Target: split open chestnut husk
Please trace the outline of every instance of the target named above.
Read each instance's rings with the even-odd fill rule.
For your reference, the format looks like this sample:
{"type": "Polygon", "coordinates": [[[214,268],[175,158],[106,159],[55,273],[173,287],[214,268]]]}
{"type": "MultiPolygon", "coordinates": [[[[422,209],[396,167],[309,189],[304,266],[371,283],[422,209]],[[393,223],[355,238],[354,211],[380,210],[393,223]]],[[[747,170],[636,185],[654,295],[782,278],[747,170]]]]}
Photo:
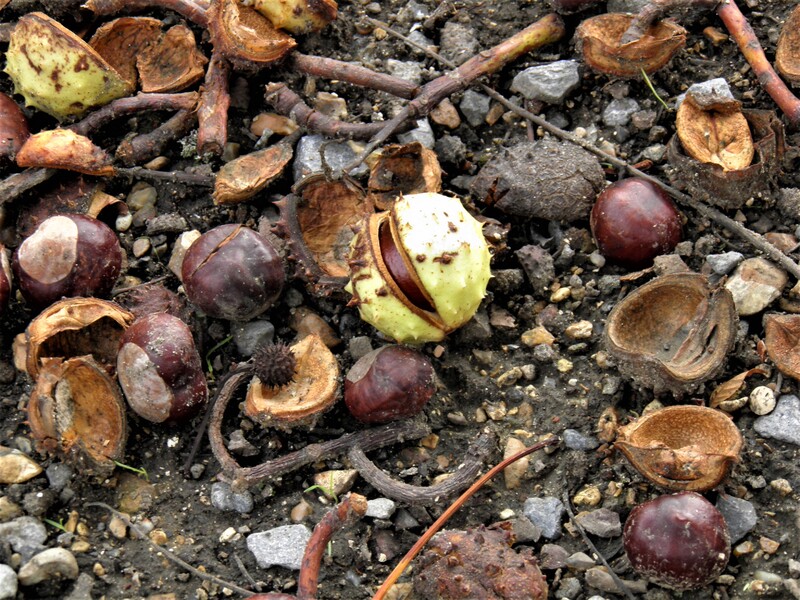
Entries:
{"type": "Polygon", "coordinates": [[[123,459],[127,433],[125,411],[125,404],[117,385],[104,368],[90,356],[80,356],[64,360],[57,358],[44,359],[28,404],[28,419],[32,434],[39,444],[42,450],[59,455],[89,471],[100,476],[109,474],[115,468],[115,461],[123,459]]]}
{"type": "Polygon", "coordinates": [[[310,334],[291,346],[291,350],[295,358],[295,373],[291,382],[279,387],[271,387],[264,385],[258,377],[254,377],[249,386],[243,411],[252,419],[265,426],[275,426],[289,429],[297,425],[313,426],[319,416],[332,407],[338,396],[338,380],[340,372],[336,358],[317,334],[310,334]]]}
{"type": "Polygon", "coordinates": [[[409,194],[440,191],[442,172],[436,154],[418,142],[407,144],[395,144],[382,147],[379,153],[371,155],[367,160],[370,166],[370,175],[368,183],[368,193],[375,206],[381,210],[385,210],[402,194],[409,194]]]}
{"type": "Polygon", "coordinates": [[[711,287],[705,276],[692,273],[680,273],[661,276],[635,290],[615,306],[608,317],[604,340],[606,349],[614,358],[621,374],[631,379],[637,387],[652,389],[657,394],[667,391],[679,396],[694,390],[720,372],[735,341],[738,318],[732,296],[723,286],[711,287]]]}
{"type": "Polygon", "coordinates": [[[619,429],[615,445],[638,471],[651,482],[670,491],[704,491],[714,488],[726,477],[732,464],[738,461],[743,442],[740,431],[727,414],[716,409],[690,405],[680,405],[663,408],[648,414],[619,429]]]}
{"type": "Polygon", "coordinates": [[[800,84],[800,5],[791,12],[789,17],[784,23],[777,44],[775,58],[775,66],[777,71],[794,86],[800,84]]]}

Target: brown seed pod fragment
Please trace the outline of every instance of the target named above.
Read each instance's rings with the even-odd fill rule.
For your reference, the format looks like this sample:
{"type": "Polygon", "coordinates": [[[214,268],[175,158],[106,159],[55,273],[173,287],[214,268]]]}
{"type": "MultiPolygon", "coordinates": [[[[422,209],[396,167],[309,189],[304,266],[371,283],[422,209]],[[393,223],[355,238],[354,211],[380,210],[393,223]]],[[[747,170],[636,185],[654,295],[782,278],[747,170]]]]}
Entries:
{"type": "Polygon", "coordinates": [[[337,398],[339,370],[337,359],[317,335],[311,333],[290,347],[296,361],[296,370],[293,379],[283,387],[273,388],[262,384],[258,378],[254,377],[248,389],[244,410],[249,417],[265,426],[275,426],[289,428],[300,425],[313,426],[318,416],[333,406],[337,398]]]}
{"type": "Polygon", "coordinates": [[[35,379],[38,375],[41,363],[44,359],[50,357],[66,359],[72,357],[90,354],[100,363],[106,365],[111,370],[115,364],[121,335],[134,319],[134,315],[113,302],[92,298],[70,298],[55,303],[40,313],[28,326],[24,334],[25,358],[25,367],[28,374],[35,379]]]}
{"type": "Polygon", "coordinates": [[[800,6],[797,6],[791,13],[789,17],[785,22],[782,28],[777,44],[775,59],[775,66],[779,73],[793,85],[800,85],[800,6]]]}
{"type": "Polygon", "coordinates": [[[217,174],[214,185],[213,200],[215,205],[238,203],[246,200],[254,196],[283,174],[284,169],[293,157],[293,149],[291,144],[279,143],[267,148],[250,153],[232,160],[224,165],[217,174]]]}
{"type": "Polygon", "coordinates": [[[655,484],[672,491],[703,491],[711,489],[720,483],[727,475],[732,464],[738,461],[743,441],[740,431],[725,412],[701,406],[681,405],[668,407],[652,412],[620,428],[614,445],[642,475],[655,484]]]}
{"type": "Polygon", "coordinates": [[[68,129],[57,129],[44,131],[30,136],[17,153],[16,160],[19,167],[38,167],[64,169],[97,176],[108,176],[114,174],[113,161],[110,155],[94,144],[88,138],[68,129]]]}
{"type": "Polygon", "coordinates": [[[370,166],[370,176],[368,184],[368,193],[373,204],[381,210],[387,210],[391,204],[401,194],[408,194],[428,192],[439,192],[441,188],[441,169],[436,154],[418,142],[402,145],[396,144],[383,147],[379,153],[371,155],[367,160],[370,166]]]}
{"type": "Polygon", "coordinates": [[[718,373],[723,367],[728,354],[733,347],[738,319],[731,294],[722,286],[712,289],[705,276],[692,273],[678,273],[659,277],[635,290],[616,305],[609,315],[604,340],[607,351],[616,359],[620,373],[632,379],[637,386],[652,389],[657,393],[668,391],[680,396],[695,389],[718,373]]]}
{"type": "Polygon", "coordinates": [[[91,356],[80,356],[66,360],[50,358],[44,360],[28,404],[28,419],[33,437],[38,441],[43,450],[63,456],[68,460],[99,476],[107,475],[115,468],[115,461],[123,458],[127,433],[124,402],[117,386],[102,366],[95,362],[91,356]]]}
{"type": "Polygon", "coordinates": [[[583,20],[576,31],[576,37],[580,43],[584,59],[587,65],[597,71],[619,77],[640,77],[642,68],[647,74],[652,73],[665,66],[678,51],[686,44],[686,30],[670,20],[659,21],[647,30],[639,39],[622,45],[619,41],[630,25],[635,15],[619,13],[607,13],[583,20]]]}
{"type": "Polygon", "coordinates": [[[419,598],[443,600],[478,599],[491,600],[546,600],[548,593],[547,583],[530,548],[523,548],[518,552],[511,548],[515,540],[510,528],[501,526],[497,528],[487,528],[482,526],[477,529],[464,531],[450,530],[442,531],[434,536],[420,559],[420,564],[414,575],[413,588],[419,598]]]}
{"type": "Polygon", "coordinates": [[[134,89],[137,84],[138,74],[136,67],[137,57],[151,44],[155,42],[161,35],[162,22],[158,19],[147,17],[122,17],[103,24],[95,33],[89,41],[89,45],[113,67],[134,89]]]}
{"type": "Polygon", "coordinates": [[[212,0],[211,5],[207,12],[209,30],[214,47],[237,68],[243,69],[252,68],[254,62],[258,65],[267,65],[278,61],[297,45],[295,40],[287,34],[277,30],[268,19],[251,7],[242,5],[236,0],[212,0]]]}
{"type": "Polygon", "coordinates": [[[185,25],[181,24],[172,27],[144,49],[137,59],[137,64],[143,92],[164,93],[175,92],[185,89],[198,81],[203,77],[208,59],[198,50],[193,31],[185,25]]]}
{"type": "Polygon", "coordinates": [[[782,373],[800,381],[800,315],[792,314],[767,314],[764,318],[765,342],[767,353],[772,361],[782,373]]]}
{"type": "Polygon", "coordinates": [[[686,154],[677,135],[673,136],[667,146],[667,159],[672,168],[668,170],[668,175],[673,185],[701,198],[710,203],[727,210],[740,208],[748,198],[768,195],[781,170],[785,148],[783,125],[773,111],[743,109],[742,114],[747,121],[754,145],[754,158],[747,167],[727,171],[717,164],[701,162],[686,154]]]}

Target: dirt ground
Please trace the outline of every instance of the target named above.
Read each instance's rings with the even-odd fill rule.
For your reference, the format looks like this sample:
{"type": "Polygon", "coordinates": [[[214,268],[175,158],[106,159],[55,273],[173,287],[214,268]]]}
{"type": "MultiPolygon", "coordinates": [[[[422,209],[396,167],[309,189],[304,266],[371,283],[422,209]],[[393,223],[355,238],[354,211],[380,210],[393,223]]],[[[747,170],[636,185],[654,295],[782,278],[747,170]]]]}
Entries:
{"type": "MultiPolygon", "coordinates": [[[[516,118],[500,118],[492,125],[469,126],[465,118],[455,130],[433,124],[434,137],[452,136],[464,144],[449,162],[443,157],[443,190],[469,199],[483,214],[509,226],[507,249],[498,253],[492,266],[495,275],[477,322],[423,350],[432,360],[440,384],[424,415],[439,439],[433,449],[406,442],[370,453],[380,467],[408,482],[423,485],[459,464],[468,444],[486,427],[496,435],[497,443],[487,462],[497,464],[511,435],[529,445],[543,436],[571,429],[593,437],[604,409],[615,407],[623,423],[640,414],[655,397],[621,378],[613,365],[603,360],[602,333],[609,310],[624,296],[653,276],[626,282],[628,270],[609,264],[597,267],[587,217],[568,224],[512,217],[469,197],[469,181],[500,149],[544,133],[516,118]],[[581,288],[587,293],[554,304],[549,293],[532,287],[514,251],[538,243],[554,258],[554,276],[546,286],[581,288]],[[542,324],[556,337],[552,353],[544,357],[525,345],[522,333],[542,324]],[[581,320],[592,323],[591,338],[575,341],[565,335],[566,327],[581,320]],[[503,376],[517,366],[527,375],[512,380],[503,376]]],[[[76,468],[64,488],[55,491],[44,474],[25,483],[0,486],[0,494],[28,515],[59,524],[75,511],[83,528],[71,536],[48,524],[47,546],[72,548],[77,538],[88,543],[75,553],[83,577],[79,582],[56,579],[22,588],[15,598],[223,598],[238,594],[191,575],[132,534],[117,538],[109,529],[109,514],[91,502],[134,508],[134,520],[164,531],[164,544],[191,565],[250,590],[294,592],[298,573],[279,567],[260,569],[244,541],[247,534],[291,523],[290,511],[304,499],[313,509],[305,522],[313,527],[330,505],[312,485],[314,473],[348,467],[346,459],[323,461],[253,488],[254,508],[247,514],[220,510],[211,503],[211,489],[220,468],[205,441],[194,463],[206,467],[187,479],[181,471],[201,418],[175,428],[151,425],[130,413],[125,465],[145,469],[150,481],[121,468],[102,481],[88,480],[76,468]],[[219,537],[231,526],[238,533],[222,542],[219,537]]],[[[724,483],[705,495],[714,502],[721,492],[747,499],[756,508],[757,525],[742,541],[752,541],[752,550],[732,557],[720,582],[683,595],[651,584],[636,596],[650,599],[792,597],[780,580],[792,577],[789,561],[800,559],[798,446],[760,438],[753,429],[754,414],[745,407],[732,415],[745,440],[741,460],[724,483]],[[776,553],[766,554],[758,544],[762,537],[780,543],[776,553]],[[769,483],[783,478],[794,491],[784,494],[769,483]],[[774,573],[777,582],[761,584],[759,572],[774,573]]],[[[485,486],[449,523],[450,528],[477,527],[522,514],[526,498],[549,496],[574,498],[579,491],[595,486],[601,493],[600,505],[619,514],[623,522],[633,506],[661,493],[607,446],[587,451],[559,447],[533,455],[520,487],[508,490],[501,476],[485,486]]],[[[641,78],[619,80],[581,66],[582,79],[564,105],[542,107],[540,113],[567,131],[596,131],[595,143],[634,163],[645,159],[645,150],[666,142],[675,131],[674,112],[666,110],[641,78]],[[643,126],[607,127],[600,116],[614,98],[631,98],[653,116],[643,126]]],[[[365,519],[337,534],[322,567],[319,599],[369,599],[402,555],[446,506],[443,501],[430,507],[400,505],[391,520],[365,519]]],[[[745,108],[776,110],[732,40],[712,44],[703,29],[725,29],[713,11],[699,11],[681,18],[688,32],[685,49],[650,78],[657,93],[670,105],[690,84],[724,76],[745,108]]],[[[361,21],[366,14],[393,24],[406,2],[341,2],[337,20],[321,33],[300,37],[298,48],[306,53],[362,63],[381,72],[389,59],[418,62],[425,82],[444,68],[391,36],[378,35],[361,21]]],[[[346,101],[350,121],[368,120],[381,110],[386,116],[401,100],[340,82],[308,77],[279,67],[252,76],[233,75],[237,101],[230,113],[230,136],[244,155],[255,147],[249,124],[256,114],[269,110],[262,97],[265,83],[284,80],[296,92],[333,92],[346,101]]],[[[172,182],[158,183],[157,215],[182,215],[189,229],[206,230],[221,223],[238,222],[257,227],[260,220],[278,218],[272,202],[288,193],[293,181],[289,172],[252,200],[232,207],[213,206],[209,189],[172,182]]],[[[11,340],[28,325],[33,314],[15,297],[0,326],[0,444],[24,450],[45,467],[59,461],[33,449],[24,409],[33,383],[14,370],[11,340]]],[[[289,324],[300,306],[318,313],[342,341],[333,348],[343,374],[352,364],[352,338],[370,336],[374,348],[383,340],[343,302],[317,298],[299,281],[291,279],[280,301],[264,316],[275,325],[275,339],[290,342],[296,335],[289,324]]],[[[487,2],[457,1],[436,27],[422,31],[436,43],[448,19],[472,30],[480,49],[488,48],[551,11],[546,0],[487,2]]],[[[359,429],[340,402],[309,432],[262,431],[237,412],[235,401],[226,419],[225,433],[241,428],[263,458],[359,429]]],[[[737,250],[747,258],[759,255],[751,246],[690,209],[682,208],[684,243],[681,258],[693,271],[702,272],[707,255],[737,250]]],[[[148,254],[133,256],[133,240],[146,235],[146,223],[136,223],[119,237],[128,257],[123,281],[149,281],[163,276],[166,287],[177,291],[180,282],[167,269],[168,254],[179,232],[161,233],[148,254]]],[[[558,60],[581,60],[572,34],[582,19],[606,11],[602,2],[580,14],[565,16],[565,38],[512,63],[485,83],[508,96],[511,79],[525,68],[558,60]]],[[[729,214],[756,231],[795,234],[798,223],[775,207],[781,189],[800,187],[794,163],[789,159],[773,193],[729,214]]],[[[199,352],[214,366],[208,381],[212,394],[229,367],[243,359],[229,342],[230,322],[201,317],[197,322],[199,352]]],[[[760,362],[755,344],[763,337],[762,313],[747,317],[723,372],[684,402],[705,403],[716,385],[760,362]]],[[[796,3],[786,0],[741,0],[741,7],[771,59],[782,23],[796,3]]],[[[551,598],[614,597],[621,593],[591,588],[581,569],[545,569],[551,598]],[[574,576],[578,587],[568,588],[560,582],[574,576]]],[[[2,240],[11,250],[18,245],[21,209],[37,200],[36,189],[2,207],[2,240]]],[[[221,168],[221,160],[181,154],[191,143],[184,140],[167,147],[172,168],[211,173],[221,168]]],[[[621,536],[592,540],[624,580],[639,580],[624,558],[621,536]]],[[[545,544],[558,544],[568,553],[592,553],[573,527],[562,526],[560,538],[525,542],[537,555],[545,544]]],[[[92,138],[112,151],[127,132],[148,126],[148,119],[121,119],[92,138]]],[[[14,2],[0,14],[0,21],[11,22],[30,9],[61,15],[59,3],[14,2]]],[[[118,177],[109,181],[105,192],[125,199],[135,181],[118,177]]],[[[740,395],[780,379],[774,368],[769,376],[749,379],[740,395]]],[[[29,109],[32,130],[54,127],[54,120],[29,109]]],[[[359,478],[351,489],[372,499],[382,495],[359,478]]],[[[656,157],[647,173],[664,178],[665,157],[656,157]]],[[[797,381],[783,376],[781,392],[798,394],[797,381]]],[[[79,24],[67,17],[64,22],[89,31],[96,27],[85,14],[79,24]]],[[[396,28],[406,35],[419,17],[397,21],[396,28]]],[[[174,12],[150,9],[146,14],[177,22],[174,12]]],[[[0,548],[0,563],[15,564],[8,545],[0,548]]],[[[419,0],[419,7],[432,14],[435,0],[419,0]]],[[[603,164],[609,183],[619,176],[612,166],[603,164]]],[[[786,141],[793,147],[800,140],[789,127],[786,141]]],[[[0,90],[11,93],[11,83],[3,75],[0,90]]],[[[3,178],[18,169],[5,165],[0,171],[3,178]]],[[[669,405],[676,401],[667,394],[659,399],[669,405]]],[[[458,107],[461,93],[450,99],[458,107]]]]}

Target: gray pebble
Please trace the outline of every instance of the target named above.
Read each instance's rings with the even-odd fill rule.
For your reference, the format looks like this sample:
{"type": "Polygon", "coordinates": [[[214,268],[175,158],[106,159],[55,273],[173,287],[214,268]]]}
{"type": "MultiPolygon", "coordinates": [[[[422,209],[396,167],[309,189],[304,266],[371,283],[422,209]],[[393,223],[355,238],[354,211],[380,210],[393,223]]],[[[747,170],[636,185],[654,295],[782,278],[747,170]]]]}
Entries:
{"type": "Polygon", "coordinates": [[[246,457],[255,456],[261,451],[244,437],[244,433],[240,428],[231,433],[227,442],[227,449],[233,454],[246,457]]]}
{"type": "Polygon", "coordinates": [[[800,398],[793,395],[783,395],[778,400],[777,405],[772,413],[758,418],[754,421],[754,428],[757,433],[764,437],[800,445],[800,398]]]}
{"type": "Polygon", "coordinates": [[[23,586],[28,586],[55,579],[76,579],[79,573],[79,568],[75,556],[68,550],[64,548],[49,548],[37,554],[21,567],[18,574],[19,583],[23,586]]]}
{"type": "Polygon", "coordinates": [[[18,588],[18,582],[17,575],[13,568],[5,564],[0,564],[0,600],[6,600],[15,598],[18,588]]]}
{"type": "Polygon", "coordinates": [[[706,261],[713,272],[719,275],[724,275],[729,273],[742,261],[744,257],[740,252],[730,251],[719,254],[711,254],[706,257],[706,261]]]}
{"type": "Polygon", "coordinates": [[[597,565],[596,561],[583,552],[577,552],[566,559],[566,564],[569,568],[584,571],[597,565]]]}
{"type": "Polygon", "coordinates": [[[460,137],[444,134],[436,140],[434,148],[440,161],[447,164],[460,165],[465,160],[467,153],[467,147],[460,137]]]}
{"type": "Polygon", "coordinates": [[[366,516],[378,519],[390,519],[396,509],[396,503],[392,500],[388,498],[376,498],[367,502],[367,507],[366,516]]]}
{"type": "Polygon", "coordinates": [[[268,344],[272,342],[274,338],[275,328],[271,322],[264,320],[255,320],[243,323],[232,323],[231,330],[233,340],[240,355],[244,357],[250,357],[258,346],[262,344],[268,344]]]}
{"type": "Polygon", "coordinates": [[[559,582],[556,592],[556,597],[560,599],[565,598],[571,600],[578,597],[581,592],[582,587],[580,581],[574,577],[566,577],[559,582]]]}
{"type": "Polygon", "coordinates": [[[574,429],[566,429],[562,435],[565,445],[569,448],[575,450],[590,451],[596,449],[600,445],[598,440],[592,436],[587,436],[574,429]]]}
{"type": "Polygon", "coordinates": [[[569,553],[565,549],[558,545],[554,544],[544,544],[541,549],[539,556],[540,568],[550,570],[565,568],[569,557],[569,553]]]}
{"type": "Polygon", "coordinates": [[[355,336],[348,341],[348,349],[354,361],[356,361],[373,350],[370,336],[355,336]]]}
{"type": "Polygon", "coordinates": [[[632,98],[613,99],[603,112],[602,117],[604,124],[610,127],[627,125],[632,115],[640,109],[639,104],[632,98]]]}
{"type": "Polygon", "coordinates": [[[429,9],[415,0],[410,0],[404,4],[406,5],[398,11],[397,19],[398,23],[407,24],[424,20],[429,16],[429,9]]]}
{"type": "MultiPolygon", "coordinates": [[[[305,135],[298,141],[295,157],[294,168],[294,180],[298,182],[312,173],[323,172],[323,166],[320,152],[324,143],[324,155],[327,166],[335,171],[341,169],[347,164],[356,158],[356,153],[348,142],[333,142],[321,135],[305,135]]],[[[363,164],[353,170],[351,174],[358,176],[367,173],[368,166],[363,164]]]]}
{"type": "Polygon", "coordinates": [[[217,482],[212,485],[211,496],[212,505],[219,510],[226,511],[234,511],[241,514],[252,512],[254,505],[252,494],[248,491],[240,492],[233,492],[229,484],[222,482],[217,482]]]}
{"type": "Polygon", "coordinates": [[[300,569],[305,548],[311,536],[311,531],[307,526],[299,524],[276,527],[267,531],[252,534],[247,537],[247,547],[256,559],[260,567],[267,568],[274,566],[279,566],[289,569],[296,570],[300,569]]]}
{"type": "Polygon", "coordinates": [[[728,495],[722,494],[717,498],[716,507],[722,514],[727,525],[732,545],[740,540],[757,525],[757,515],[753,504],[746,500],[728,495]]]}
{"type": "Polygon", "coordinates": [[[80,573],[69,595],[64,598],[64,600],[93,600],[92,592],[94,584],[94,578],[88,573],[84,572],[80,573]]]}
{"type": "Polygon", "coordinates": [[[542,531],[542,535],[547,539],[556,539],[561,536],[561,519],[566,510],[563,504],[557,497],[545,497],[541,498],[533,497],[527,499],[524,504],[523,511],[525,516],[536,526],[542,531]]]}
{"type": "Polygon", "coordinates": [[[446,58],[459,65],[463,63],[476,54],[479,48],[479,43],[473,29],[465,25],[452,21],[448,21],[442,29],[440,37],[440,53],[446,58]]]}
{"type": "Polygon", "coordinates": [[[55,462],[48,466],[45,472],[49,483],[49,487],[58,493],[65,488],[72,477],[73,473],[72,469],[66,464],[58,462],[55,462]]]}
{"type": "Polygon", "coordinates": [[[605,508],[602,508],[583,513],[576,516],[576,520],[580,526],[590,533],[599,537],[606,538],[616,537],[622,534],[622,527],[619,514],[616,512],[605,508]]]}
{"type": "Polygon", "coordinates": [[[490,107],[490,98],[484,94],[468,89],[464,93],[461,101],[459,105],[461,112],[472,127],[477,127],[483,124],[490,107]]]}
{"type": "Polygon", "coordinates": [[[577,61],[567,60],[561,60],[546,64],[531,67],[518,74],[512,81],[511,90],[522,95],[527,99],[538,100],[552,104],[561,104],[569,93],[577,87],[580,81],[579,68],[577,61]]]}
{"type": "Polygon", "coordinates": [[[13,550],[29,557],[38,551],[42,549],[43,545],[47,538],[47,532],[44,524],[34,517],[28,516],[23,516],[4,523],[0,523],[0,542],[9,544],[13,550]]]}
{"type": "Polygon", "coordinates": [[[423,72],[421,63],[410,61],[401,61],[394,59],[387,59],[386,64],[386,68],[389,74],[396,77],[418,84],[422,83],[422,76],[423,72]]]}
{"type": "Polygon", "coordinates": [[[398,140],[403,144],[418,142],[425,147],[430,149],[434,147],[435,141],[435,137],[427,117],[416,121],[416,127],[403,134],[398,135],[398,140]]]}

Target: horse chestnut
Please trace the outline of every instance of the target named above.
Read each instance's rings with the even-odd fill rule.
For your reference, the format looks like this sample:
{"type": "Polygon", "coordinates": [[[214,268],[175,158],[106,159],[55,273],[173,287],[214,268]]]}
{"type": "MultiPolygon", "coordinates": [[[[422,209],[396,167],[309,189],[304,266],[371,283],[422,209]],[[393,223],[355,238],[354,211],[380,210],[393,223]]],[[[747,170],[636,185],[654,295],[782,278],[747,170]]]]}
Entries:
{"type": "Polygon", "coordinates": [[[666,193],[654,184],[642,178],[628,178],[612,184],[599,194],[590,214],[590,226],[601,254],[608,259],[626,267],[637,268],[650,264],[655,257],[672,251],[681,240],[681,217],[675,205],[666,193]]]}
{"type": "Polygon", "coordinates": [[[117,374],[125,396],[132,409],[140,416],[152,422],[178,422],[192,417],[206,404],[208,392],[201,361],[188,326],[178,318],[167,313],[156,313],[138,319],[122,334],[117,360],[117,374]]]}
{"type": "Polygon", "coordinates": [[[75,296],[96,297],[106,296],[111,290],[121,270],[122,251],[115,233],[101,221],[85,215],[74,214],[52,216],[44,220],[30,236],[24,240],[15,253],[12,265],[20,291],[27,302],[37,309],[41,309],[62,298],[75,296]]]}
{"type": "Polygon", "coordinates": [[[344,381],[344,400],[352,415],[357,419],[366,423],[381,423],[416,415],[434,393],[434,370],[429,360],[420,352],[404,346],[392,345],[373,350],[358,360],[349,371],[344,381]]]}
{"type": "Polygon", "coordinates": [[[727,564],[731,549],[727,526],[722,515],[711,503],[695,492],[683,492],[675,494],[662,496],[633,508],[625,524],[623,534],[623,541],[625,552],[633,567],[639,574],[658,584],[678,590],[696,589],[709,584],[721,574],[727,564]]]}
{"type": "Polygon", "coordinates": [[[12,287],[12,277],[11,273],[10,262],[4,246],[0,245],[0,314],[4,313],[10,300],[12,287]]]}
{"type": "Polygon", "coordinates": [[[284,284],[285,276],[279,255],[267,239],[250,229],[239,224],[227,224],[213,228],[201,236],[189,247],[182,264],[182,279],[188,299],[207,314],[213,317],[236,321],[247,321],[268,309],[281,293],[284,284]]]}

